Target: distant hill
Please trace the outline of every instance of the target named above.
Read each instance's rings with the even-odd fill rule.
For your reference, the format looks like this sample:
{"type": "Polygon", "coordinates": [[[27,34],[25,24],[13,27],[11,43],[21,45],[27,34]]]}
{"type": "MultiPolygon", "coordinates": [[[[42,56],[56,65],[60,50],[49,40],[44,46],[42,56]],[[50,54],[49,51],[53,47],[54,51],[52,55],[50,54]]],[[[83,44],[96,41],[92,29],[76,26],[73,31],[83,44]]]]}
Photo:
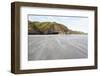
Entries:
{"type": "Polygon", "coordinates": [[[53,22],[40,22],[36,21],[32,22],[28,21],[28,34],[86,34],[86,33],[78,31],[74,31],[70,29],[64,25],[59,23],[53,22]]]}

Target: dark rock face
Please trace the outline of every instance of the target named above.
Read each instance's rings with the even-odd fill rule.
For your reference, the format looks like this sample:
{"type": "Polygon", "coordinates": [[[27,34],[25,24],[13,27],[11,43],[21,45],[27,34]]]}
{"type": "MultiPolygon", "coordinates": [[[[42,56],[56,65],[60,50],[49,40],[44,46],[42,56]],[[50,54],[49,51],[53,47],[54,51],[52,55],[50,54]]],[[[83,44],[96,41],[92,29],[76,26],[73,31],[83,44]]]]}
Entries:
{"type": "Polygon", "coordinates": [[[61,24],[54,22],[29,22],[28,25],[28,33],[31,34],[66,34],[69,30],[67,27],[61,24]]]}

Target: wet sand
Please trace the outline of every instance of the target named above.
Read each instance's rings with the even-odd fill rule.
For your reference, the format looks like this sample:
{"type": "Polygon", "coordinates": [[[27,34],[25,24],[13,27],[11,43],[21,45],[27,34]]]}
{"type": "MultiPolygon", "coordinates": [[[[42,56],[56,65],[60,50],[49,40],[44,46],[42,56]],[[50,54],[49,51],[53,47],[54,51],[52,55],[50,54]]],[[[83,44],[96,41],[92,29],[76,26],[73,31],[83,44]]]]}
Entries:
{"type": "Polygon", "coordinates": [[[88,56],[88,39],[87,37],[89,36],[85,35],[28,35],[28,60],[48,60],[63,59],[72,59],[87,58],[88,56]]]}

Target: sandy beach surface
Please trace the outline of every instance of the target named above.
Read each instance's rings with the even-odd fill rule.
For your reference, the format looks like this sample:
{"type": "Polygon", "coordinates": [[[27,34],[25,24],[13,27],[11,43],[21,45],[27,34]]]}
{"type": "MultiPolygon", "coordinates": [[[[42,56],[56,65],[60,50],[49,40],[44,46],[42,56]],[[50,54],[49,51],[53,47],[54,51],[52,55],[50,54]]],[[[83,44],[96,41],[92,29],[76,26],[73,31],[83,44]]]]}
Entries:
{"type": "Polygon", "coordinates": [[[48,60],[63,59],[72,59],[87,58],[88,56],[88,35],[28,35],[28,60],[48,60]]]}

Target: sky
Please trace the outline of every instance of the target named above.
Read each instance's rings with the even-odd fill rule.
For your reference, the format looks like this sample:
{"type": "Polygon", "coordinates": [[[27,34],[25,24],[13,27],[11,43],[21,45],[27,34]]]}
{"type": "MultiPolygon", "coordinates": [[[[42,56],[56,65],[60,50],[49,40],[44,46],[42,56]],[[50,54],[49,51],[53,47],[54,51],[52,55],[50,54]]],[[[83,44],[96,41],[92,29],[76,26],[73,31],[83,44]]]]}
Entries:
{"type": "Polygon", "coordinates": [[[79,31],[83,32],[88,33],[88,25],[89,21],[88,23],[88,17],[76,16],[52,16],[48,15],[50,16],[44,15],[28,15],[28,20],[31,21],[36,21],[45,22],[45,21],[49,22],[47,21],[52,22],[56,22],[62,24],[66,26],[70,29],[74,30],[75,31],[79,31]]]}

